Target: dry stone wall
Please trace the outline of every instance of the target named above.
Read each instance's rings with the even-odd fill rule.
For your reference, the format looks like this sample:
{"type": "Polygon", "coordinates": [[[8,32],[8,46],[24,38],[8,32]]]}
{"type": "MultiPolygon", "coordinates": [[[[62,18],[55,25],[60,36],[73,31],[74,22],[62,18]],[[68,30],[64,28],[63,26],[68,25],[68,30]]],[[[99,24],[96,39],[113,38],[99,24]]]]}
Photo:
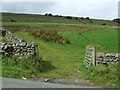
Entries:
{"type": "Polygon", "coordinates": [[[117,64],[119,60],[119,56],[118,58],[119,55],[118,54],[106,53],[96,53],[96,65],[102,64],[106,66],[113,64],[117,64]]]}
{"type": "Polygon", "coordinates": [[[13,33],[9,32],[11,31],[6,30],[5,37],[10,41],[12,42],[10,43],[6,43],[0,42],[0,50],[1,54],[9,57],[21,57],[29,55],[34,55],[34,57],[38,58],[39,57],[38,54],[38,45],[37,44],[33,42],[34,43],[29,43],[23,42],[25,41],[13,35],[13,33]]]}
{"type": "Polygon", "coordinates": [[[15,36],[14,36],[12,32],[6,30],[6,32],[5,37],[10,41],[13,43],[21,43],[25,41],[21,39],[15,36]]]}
{"type": "Polygon", "coordinates": [[[21,43],[10,43],[12,44],[4,43],[0,43],[0,49],[2,50],[2,54],[9,57],[21,57],[29,55],[36,55],[36,52],[35,51],[37,48],[35,43],[28,44],[28,43],[23,42],[21,43]]]}
{"type": "Polygon", "coordinates": [[[114,64],[118,64],[119,60],[119,55],[117,52],[116,54],[110,53],[98,53],[96,52],[96,48],[93,46],[87,46],[86,48],[86,52],[84,60],[84,63],[88,69],[91,65],[95,65],[93,66],[98,65],[100,65],[101,64],[105,66],[111,65],[114,64]]]}
{"type": "Polygon", "coordinates": [[[6,30],[3,30],[1,27],[0,29],[0,36],[3,36],[3,38],[6,34],[6,30]]]}

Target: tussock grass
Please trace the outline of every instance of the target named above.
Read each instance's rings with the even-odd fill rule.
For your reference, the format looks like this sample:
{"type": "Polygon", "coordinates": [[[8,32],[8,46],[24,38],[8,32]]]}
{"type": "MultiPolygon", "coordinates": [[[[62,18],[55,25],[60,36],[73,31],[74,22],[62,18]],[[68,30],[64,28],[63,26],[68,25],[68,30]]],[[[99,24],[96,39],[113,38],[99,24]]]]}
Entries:
{"type": "Polygon", "coordinates": [[[29,33],[36,37],[41,37],[39,38],[45,41],[50,42],[50,41],[55,42],[61,44],[70,44],[70,41],[67,39],[65,39],[57,33],[59,32],[55,30],[54,31],[52,30],[53,31],[43,30],[35,30],[29,33]]]}
{"type": "Polygon", "coordinates": [[[119,77],[118,69],[118,65],[117,64],[115,65],[111,65],[107,67],[102,66],[104,65],[100,65],[93,67],[93,66],[88,69],[84,67],[80,67],[83,69],[81,69],[82,71],[81,76],[88,80],[90,80],[97,83],[101,83],[104,87],[105,84],[105,86],[110,88],[115,87],[117,88],[119,86],[119,82],[118,75],[119,77]]]}
{"type": "Polygon", "coordinates": [[[47,71],[52,69],[55,68],[55,67],[51,65],[49,61],[42,61],[42,58],[38,59],[36,59],[32,56],[28,56],[21,58],[10,58],[3,56],[2,59],[3,57],[2,62],[2,67],[3,65],[2,69],[3,71],[2,73],[3,77],[15,78],[22,79],[24,77],[28,79],[28,78],[32,78],[37,77],[37,74],[43,72],[47,72],[47,71]]]}

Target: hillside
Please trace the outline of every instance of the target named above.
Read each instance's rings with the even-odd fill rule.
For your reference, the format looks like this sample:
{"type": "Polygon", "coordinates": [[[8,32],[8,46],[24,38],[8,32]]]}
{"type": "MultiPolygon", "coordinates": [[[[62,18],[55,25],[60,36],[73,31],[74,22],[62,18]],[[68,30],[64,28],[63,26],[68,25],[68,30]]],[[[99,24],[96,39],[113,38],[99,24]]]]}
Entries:
{"type": "Polygon", "coordinates": [[[47,23],[59,23],[74,24],[83,24],[98,25],[105,25],[114,26],[118,26],[118,23],[108,20],[91,19],[90,19],[79,17],[78,16],[76,20],[76,17],[72,17],[72,19],[70,19],[64,18],[67,16],[54,16],[56,15],[52,16],[39,15],[31,14],[27,14],[13,13],[2,13],[2,21],[5,22],[11,22],[11,20],[18,22],[32,22],[47,23]]]}
{"type": "MultiPolygon", "coordinates": [[[[2,64],[3,77],[16,78],[22,79],[24,77],[28,79],[32,79],[39,80],[39,78],[58,78],[77,79],[75,78],[89,80],[92,82],[101,84],[106,87],[118,87],[118,78],[117,65],[112,65],[108,67],[104,67],[103,65],[94,66],[90,68],[86,68],[83,62],[84,62],[85,53],[86,49],[84,48],[88,45],[91,45],[96,47],[97,48],[97,52],[110,53],[118,53],[118,28],[113,26],[118,24],[117,23],[110,21],[105,20],[101,20],[91,19],[95,22],[91,24],[90,23],[91,20],[73,20],[66,19],[63,17],[56,17],[39,15],[25,14],[23,14],[3,13],[3,22],[2,24],[3,28],[6,28],[12,32],[18,37],[29,43],[34,42],[38,43],[38,48],[39,56],[43,59],[36,65],[33,65],[34,59],[28,58],[17,59],[5,57],[3,57],[2,64]],[[103,23],[107,23],[112,26],[104,25],[101,24],[103,23]],[[38,64],[38,66],[42,67],[38,70],[36,67],[38,64]],[[10,20],[15,20],[16,22],[11,23],[10,20]],[[30,68],[26,68],[26,66],[28,67],[30,68]],[[29,63],[30,65],[27,64],[29,63]]],[[[2,38],[3,42],[7,42],[6,38],[2,38]]]]}

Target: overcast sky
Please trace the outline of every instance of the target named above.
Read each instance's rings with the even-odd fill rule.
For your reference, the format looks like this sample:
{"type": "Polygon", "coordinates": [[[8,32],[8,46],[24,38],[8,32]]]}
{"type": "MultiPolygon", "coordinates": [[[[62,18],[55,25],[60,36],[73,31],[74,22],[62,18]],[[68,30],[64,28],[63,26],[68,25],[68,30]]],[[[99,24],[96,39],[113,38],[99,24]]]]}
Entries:
{"type": "Polygon", "coordinates": [[[55,15],[67,15],[71,16],[86,17],[102,19],[107,19],[111,20],[118,17],[118,0],[113,1],[115,0],[110,1],[106,0],[107,1],[99,0],[87,0],[89,1],[85,0],[56,0],[44,2],[14,2],[15,0],[10,1],[12,2],[2,2],[2,11],[5,12],[23,13],[25,13],[40,14],[51,13],[55,15]]]}

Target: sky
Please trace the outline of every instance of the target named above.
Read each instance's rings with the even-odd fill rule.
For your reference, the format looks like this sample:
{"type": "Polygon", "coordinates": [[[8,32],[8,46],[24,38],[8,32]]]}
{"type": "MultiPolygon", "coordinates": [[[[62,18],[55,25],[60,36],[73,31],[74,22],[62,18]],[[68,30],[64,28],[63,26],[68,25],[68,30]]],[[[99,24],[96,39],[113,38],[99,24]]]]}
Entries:
{"type": "Polygon", "coordinates": [[[83,17],[88,17],[92,18],[101,19],[111,20],[118,17],[118,1],[120,0],[31,0],[27,1],[27,0],[26,1],[20,0],[3,0],[2,3],[2,12],[6,12],[21,13],[26,13],[39,14],[52,13],[54,15],[72,16],[83,17]]]}

